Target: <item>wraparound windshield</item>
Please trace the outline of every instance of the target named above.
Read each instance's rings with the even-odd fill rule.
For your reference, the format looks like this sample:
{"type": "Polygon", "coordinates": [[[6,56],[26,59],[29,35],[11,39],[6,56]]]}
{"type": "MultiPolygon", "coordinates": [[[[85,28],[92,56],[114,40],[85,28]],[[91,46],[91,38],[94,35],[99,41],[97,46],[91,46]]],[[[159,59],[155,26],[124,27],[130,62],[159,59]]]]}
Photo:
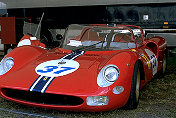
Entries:
{"type": "Polygon", "coordinates": [[[132,30],[129,30],[128,28],[120,26],[121,27],[114,27],[96,26],[92,26],[74,25],[70,25],[67,30],[65,34],[64,41],[62,47],[62,48],[70,50],[78,49],[82,49],[91,51],[96,50],[117,50],[134,48],[138,47],[138,45],[133,34],[132,30]]]}

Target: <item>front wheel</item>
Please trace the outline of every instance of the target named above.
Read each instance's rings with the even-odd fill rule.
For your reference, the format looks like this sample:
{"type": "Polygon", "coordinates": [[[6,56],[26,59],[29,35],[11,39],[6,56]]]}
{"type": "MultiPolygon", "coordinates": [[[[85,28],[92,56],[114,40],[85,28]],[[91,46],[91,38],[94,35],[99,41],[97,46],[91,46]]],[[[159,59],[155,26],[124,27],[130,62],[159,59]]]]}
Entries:
{"type": "Polygon", "coordinates": [[[137,108],[139,102],[140,90],[140,82],[141,78],[140,65],[139,61],[138,60],[135,64],[133,72],[131,87],[130,95],[127,103],[125,106],[125,108],[129,109],[133,109],[137,108]]]}

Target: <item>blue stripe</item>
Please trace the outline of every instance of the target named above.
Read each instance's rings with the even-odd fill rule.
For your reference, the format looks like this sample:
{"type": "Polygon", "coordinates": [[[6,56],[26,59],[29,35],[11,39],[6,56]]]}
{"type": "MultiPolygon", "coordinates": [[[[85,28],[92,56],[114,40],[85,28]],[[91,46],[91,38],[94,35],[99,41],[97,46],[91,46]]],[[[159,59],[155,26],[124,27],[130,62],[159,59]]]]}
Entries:
{"type": "MultiPolygon", "coordinates": [[[[39,75],[38,77],[31,86],[30,85],[29,91],[32,91],[45,93],[45,92],[55,78],[54,78],[51,80],[50,81],[51,77],[48,77],[39,75]],[[43,88],[45,90],[42,92],[43,88]],[[38,79],[41,78],[40,80],[38,79]],[[33,88],[32,90],[30,89],[33,88]]],[[[75,59],[80,56],[84,54],[86,52],[84,51],[78,51],[75,53],[71,53],[61,58],[62,59],[67,59],[72,60],[70,59],[75,59]]]]}
{"type": "Polygon", "coordinates": [[[71,59],[77,55],[78,54],[72,54],[68,56],[63,59],[71,59]]]}
{"type": "Polygon", "coordinates": [[[29,90],[31,89],[35,82],[39,79],[41,75],[38,76],[38,77],[33,83],[30,87],[29,90]]]}
{"type": "Polygon", "coordinates": [[[47,77],[43,76],[41,79],[36,85],[33,89],[32,91],[38,92],[42,92],[41,91],[45,85],[49,80],[51,77],[47,77]],[[46,77],[46,81],[45,79],[46,77]]]}
{"type": "Polygon", "coordinates": [[[76,59],[73,57],[78,57],[76,56],[81,55],[85,53],[85,51],[76,51],[78,52],[74,53],[73,52],[64,58],[62,59],[76,59]]]}
{"type": "Polygon", "coordinates": [[[48,84],[43,93],[45,93],[47,89],[55,78],[53,78],[51,82],[48,84]]]}

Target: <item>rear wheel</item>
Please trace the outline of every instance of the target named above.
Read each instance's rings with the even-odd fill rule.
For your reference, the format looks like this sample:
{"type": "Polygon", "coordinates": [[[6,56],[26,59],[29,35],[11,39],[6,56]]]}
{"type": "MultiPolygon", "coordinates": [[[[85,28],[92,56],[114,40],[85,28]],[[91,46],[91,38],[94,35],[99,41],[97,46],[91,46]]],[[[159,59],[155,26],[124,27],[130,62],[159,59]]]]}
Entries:
{"type": "Polygon", "coordinates": [[[129,98],[127,104],[124,106],[128,109],[133,109],[137,108],[139,102],[140,90],[139,91],[140,87],[140,82],[141,78],[140,65],[139,61],[138,60],[135,64],[133,72],[132,82],[131,85],[131,89],[129,98]]]}
{"type": "Polygon", "coordinates": [[[162,63],[162,69],[158,72],[157,77],[160,78],[164,77],[165,71],[166,73],[167,63],[167,52],[165,52],[163,56],[162,63]]]}
{"type": "Polygon", "coordinates": [[[166,71],[167,65],[167,59],[166,52],[163,57],[162,66],[162,73],[163,75],[166,71]]]}

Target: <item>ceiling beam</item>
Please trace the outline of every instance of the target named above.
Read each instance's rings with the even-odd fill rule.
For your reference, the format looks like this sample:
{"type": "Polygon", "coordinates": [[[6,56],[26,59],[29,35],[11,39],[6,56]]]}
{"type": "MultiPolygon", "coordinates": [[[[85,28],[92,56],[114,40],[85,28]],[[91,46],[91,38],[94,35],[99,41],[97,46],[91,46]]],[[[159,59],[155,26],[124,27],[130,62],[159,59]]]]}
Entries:
{"type": "Polygon", "coordinates": [[[1,4],[6,4],[7,8],[7,9],[20,8],[31,8],[48,7],[58,7],[75,6],[86,6],[103,5],[114,5],[131,4],[142,4],[159,3],[176,3],[176,0],[1,0],[2,3],[0,3],[1,4]]]}

